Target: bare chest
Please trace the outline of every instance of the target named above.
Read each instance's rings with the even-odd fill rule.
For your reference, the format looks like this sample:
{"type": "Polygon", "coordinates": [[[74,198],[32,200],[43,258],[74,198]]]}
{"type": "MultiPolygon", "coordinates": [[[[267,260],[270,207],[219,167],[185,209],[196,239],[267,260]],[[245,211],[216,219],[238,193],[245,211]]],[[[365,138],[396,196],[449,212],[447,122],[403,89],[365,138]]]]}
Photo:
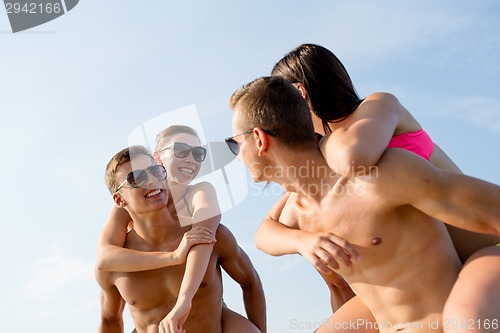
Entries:
{"type": "Polygon", "coordinates": [[[387,212],[382,203],[375,198],[365,193],[356,193],[353,187],[349,193],[343,193],[329,194],[319,203],[306,200],[302,197],[297,197],[295,205],[299,228],[302,230],[310,232],[327,232],[332,233],[348,241],[352,244],[364,248],[370,248],[375,246],[381,248],[392,240],[395,229],[391,231],[386,225],[392,218],[387,212]]]}
{"type": "MultiPolygon", "coordinates": [[[[139,311],[146,311],[157,308],[171,309],[176,302],[184,276],[186,264],[170,266],[160,269],[137,272],[125,273],[116,273],[115,284],[125,301],[139,311]]],[[[220,268],[217,262],[218,256],[215,251],[210,258],[207,269],[201,282],[196,295],[193,301],[193,307],[197,301],[197,298],[203,299],[207,295],[212,295],[222,297],[222,285],[220,268]]]]}
{"type": "Polygon", "coordinates": [[[124,300],[130,305],[139,310],[147,310],[162,306],[169,305],[173,306],[177,297],[184,273],[185,265],[178,265],[160,269],[137,272],[123,273],[116,273],[115,284],[124,300]]]}

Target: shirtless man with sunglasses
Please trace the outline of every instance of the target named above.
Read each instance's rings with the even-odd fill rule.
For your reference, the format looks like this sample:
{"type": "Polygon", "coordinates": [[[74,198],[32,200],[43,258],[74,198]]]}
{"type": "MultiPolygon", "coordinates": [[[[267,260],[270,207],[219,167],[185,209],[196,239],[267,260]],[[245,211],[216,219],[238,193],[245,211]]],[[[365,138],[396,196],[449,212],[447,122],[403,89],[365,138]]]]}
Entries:
{"type": "MultiPolygon", "coordinates": [[[[291,232],[286,234],[293,238],[293,228],[309,232],[334,234],[339,237],[339,256],[346,256],[352,264],[338,266],[333,270],[345,279],[359,298],[372,311],[378,330],[385,333],[400,331],[412,333],[452,331],[452,318],[445,324],[442,317],[443,308],[462,266],[444,225],[436,219],[457,227],[483,233],[500,234],[500,187],[474,178],[439,170],[412,153],[399,149],[388,149],[378,164],[364,174],[341,177],[329,168],[316,143],[310,114],[307,104],[292,84],[279,77],[264,77],[249,83],[232,95],[230,105],[233,110],[232,125],[234,136],[226,140],[230,149],[247,165],[253,181],[273,181],[283,186],[286,191],[293,192],[286,200],[281,216],[291,232]]],[[[490,328],[497,332],[500,318],[497,309],[491,309],[490,328]]],[[[346,332],[342,323],[329,322],[330,332],[346,332]]],[[[359,322],[356,331],[366,332],[374,322],[359,322]]],[[[479,331],[481,323],[470,323],[472,331],[479,331]]],[[[351,304],[349,300],[339,311],[351,304]]],[[[495,271],[500,271],[500,267],[491,267],[495,271]]]]}
{"type": "MultiPolygon", "coordinates": [[[[137,217],[130,213],[130,208],[126,210],[130,216],[116,216],[109,221],[101,236],[98,249],[98,276],[133,275],[140,271],[159,272],[167,270],[171,287],[166,294],[170,298],[174,297],[177,301],[167,306],[159,304],[163,318],[154,318],[155,325],[162,332],[179,332],[185,327],[188,331],[233,332],[265,332],[265,300],[259,278],[248,257],[238,245],[233,235],[225,226],[220,224],[216,234],[217,242],[213,250],[207,252],[207,263],[202,262],[194,257],[190,261],[198,260],[196,265],[184,265],[187,250],[182,252],[171,245],[180,243],[179,247],[185,249],[184,243],[189,242],[188,246],[212,241],[210,230],[195,226],[189,231],[202,202],[196,198],[197,205],[189,217],[183,216],[192,223],[183,223],[184,227],[179,227],[180,218],[186,209],[183,204],[167,205],[163,217],[171,229],[165,247],[141,248],[134,248],[127,245],[130,234],[135,231],[137,217]],[[242,286],[245,306],[249,320],[229,309],[222,302],[222,281],[220,268],[224,269],[234,280],[242,286]],[[170,253],[174,250],[182,254],[181,260],[168,260],[170,253]],[[134,221],[134,229],[125,236],[124,231],[130,218],[134,221]],[[204,315],[211,319],[211,323],[198,319],[204,315]],[[179,236],[186,232],[190,238],[186,241],[179,236]],[[176,286],[172,291],[171,286],[176,286]]],[[[172,186],[177,187],[183,182],[187,186],[196,175],[196,171],[188,178],[181,169],[198,169],[206,154],[205,148],[197,145],[198,139],[196,133],[188,127],[176,125],[163,130],[159,135],[158,150],[154,153],[158,162],[163,162],[169,171],[169,193],[172,186]]],[[[129,173],[126,178],[114,193],[113,198],[123,186],[137,188],[143,185],[148,173],[158,180],[167,178],[160,172],[166,169],[160,165],[153,165],[145,170],[139,169],[129,173]]],[[[105,296],[102,307],[111,313],[108,317],[121,316],[121,309],[110,306],[105,296]]],[[[199,248],[198,258],[202,254],[205,249],[199,248]]],[[[166,195],[170,202],[172,195],[166,195]]],[[[139,332],[144,328],[136,326],[139,332]]],[[[215,215],[217,223],[220,217],[215,215]]],[[[210,206],[217,205],[212,201],[210,206]]],[[[112,283],[109,288],[114,288],[112,283]]],[[[205,212],[202,216],[207,217],[205,212]]]]}

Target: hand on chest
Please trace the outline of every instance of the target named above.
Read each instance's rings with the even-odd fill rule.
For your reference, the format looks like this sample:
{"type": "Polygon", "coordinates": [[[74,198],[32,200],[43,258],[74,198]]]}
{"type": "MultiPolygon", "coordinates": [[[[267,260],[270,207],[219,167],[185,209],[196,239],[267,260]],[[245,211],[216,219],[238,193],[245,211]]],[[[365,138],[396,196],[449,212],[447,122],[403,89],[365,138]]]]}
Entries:
{"type": "Polygon", "coordinates": [[[309,232],[329,232],[350,242],[364,247],[367,246],[379,245],[382,241],[385,228],[385,222],[384,214],[379,214],[379,208],[371,201],[359,196],[352,195],[346,196],[336,194],[329,196],[318,202],[303,196],[297,196],[295,203],[296,212],[300,229],[309,232]]]}

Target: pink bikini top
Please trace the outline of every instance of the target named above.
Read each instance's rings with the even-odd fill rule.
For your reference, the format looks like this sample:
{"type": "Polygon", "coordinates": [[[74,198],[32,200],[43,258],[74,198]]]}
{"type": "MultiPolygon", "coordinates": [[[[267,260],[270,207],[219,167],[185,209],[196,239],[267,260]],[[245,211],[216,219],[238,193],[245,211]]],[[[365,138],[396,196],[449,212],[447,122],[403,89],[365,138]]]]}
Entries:
{"type": "Polygon", "coordinates": [[[430,158],[434,149],[434,144],[432,140],[425,130],[421,129],[421,130],[414,132],[407,132],[399,135],[393,136],[388,145],[388,148],[401,148],[412,152],[418,155],[427,160],[430,160],[430,158]]]}

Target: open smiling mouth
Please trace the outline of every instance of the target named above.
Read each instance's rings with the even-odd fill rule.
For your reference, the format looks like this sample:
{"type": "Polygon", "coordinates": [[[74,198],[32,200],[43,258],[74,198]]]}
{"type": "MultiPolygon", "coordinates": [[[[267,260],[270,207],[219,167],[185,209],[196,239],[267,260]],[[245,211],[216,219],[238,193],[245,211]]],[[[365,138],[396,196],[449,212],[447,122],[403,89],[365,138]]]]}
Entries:
{"type": "Polygon", "coordinates": [[[149,192],[145,195],[146,198],[150,198],[154,196],[156,196],[162,193],[164,191],[161,189],[155,189],[157,190],[153,190],[149,192]]]}
{"type": "Polygon", "coordinates": [[[193,169],[181,167],[182,168],[177,169],[182,172],[187,173],[190,175],[191,175],[195,172],[194,171],[193,169]]]}

